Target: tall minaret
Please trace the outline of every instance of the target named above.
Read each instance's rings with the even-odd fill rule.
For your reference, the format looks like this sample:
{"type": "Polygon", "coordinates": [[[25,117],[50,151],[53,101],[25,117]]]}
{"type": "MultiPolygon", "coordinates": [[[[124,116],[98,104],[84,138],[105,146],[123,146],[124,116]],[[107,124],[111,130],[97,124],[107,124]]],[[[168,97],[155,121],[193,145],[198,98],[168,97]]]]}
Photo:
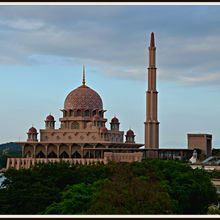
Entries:
{"type": "Polygon", "coordinates": [[[157,96],[158,92],[156,90],[156,58],[155,60],[156,54],[156,49],[154,41],[154,34],[152,31],[151,36],[151,40],[149,50],[149,57],[148,78],[148,89],[146,93],[147,95],[146,117],[145,128],[145,148],[159,148],[159,123],[157,119],[157,96]]]}

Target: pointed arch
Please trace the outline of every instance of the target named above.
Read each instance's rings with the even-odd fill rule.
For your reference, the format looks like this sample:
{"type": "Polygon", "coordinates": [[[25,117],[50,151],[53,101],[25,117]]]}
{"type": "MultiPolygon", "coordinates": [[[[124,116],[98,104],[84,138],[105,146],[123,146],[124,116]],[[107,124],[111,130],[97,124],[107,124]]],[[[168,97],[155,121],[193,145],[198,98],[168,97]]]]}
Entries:
{"type": "Polygon", "coordinates": [[[41,151],[40,151],[36,154],[36,158],[45,158],[46,157],[44,153],[41,151]]]}
{"type": "Polygon", "coordinates": [[[48,155],[47,157],[50,158],[57,158],[57,154],[53,151],[51,151],[48,155]]]}
{"type": "Polygon", "coordinates": [[[82,112],[79,108],[76,112],[77,117],[78,116],[82,116],[82,112]]]}
{"type": "Polygon", "coordinates": [[[57,158],[57,146],[53,144],[49,144],[48,146],[47,153],[48,156],[46,157],[51,158],[57,158]]]}
{"type": "Polygon", "coordinates": [[[66,154],[67,154],[69,158],[70,152],[69,151],[69,147],[65,144],[60,144],[59,149],[59,157],[63,154],[63,152],[66,157],[66,154]],[[65,152],[66,152],[65,154],[64,152],[65,152]]]}
{"type": "Polygon", "coordinates": [[[45,146],[41,144],[37,144],[36,146],[36,150],[35,154],[37,155],[41,152],[44,154],[44,158],[46,154],[46,146],[45,146]]]}
{"type": "Polygon", "coordinates": [[[24,157],[33,157],[34,155],[34,147],[33,146],[29,144],[25,144],[24,147],[24,157]]]}
{"type": "Polygon", "coordinates": [[[84,115],[85,117],[89,117],[90,116],[90,112],[87,108],[87,110],[85,110],[84,115]]]}
{"type": "Polygon", "coordinates": [[[81,156],[79,152],[77,151],[76,151],[72,154],[71,158],[81,158],[81,156]]]}
{"type": "Polygon", "coordinates": [[[69,158],[69,154],[65,151],[64,151],[60,154],[59,158],[69,158]]]}

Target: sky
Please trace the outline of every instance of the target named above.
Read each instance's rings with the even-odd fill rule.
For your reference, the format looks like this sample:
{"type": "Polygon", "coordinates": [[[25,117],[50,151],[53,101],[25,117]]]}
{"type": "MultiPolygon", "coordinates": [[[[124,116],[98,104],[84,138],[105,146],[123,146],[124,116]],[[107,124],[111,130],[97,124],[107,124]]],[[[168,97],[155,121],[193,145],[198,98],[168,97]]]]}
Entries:
{"type": "Polygon", "coordinates": [[[39,130],[45,127],[44,121],[50,113],[55,117],[57,129],[60,125],[59,120],[66,96],[74,89],[82,84],[82,65],[86,66],[86,85],[95,90],[101,96],[108,121],[105,127],[110,128],[109,123],[115,115],[120,121],[120,129],[126,132],[130,127],[135,133],[136,143],[144,143],[144,122],[146,118],[146,103],[148,52],[151,31],[155,34],[157,76],[158,104],[158,118],[160,122],[159,132],[160,136],[159,141],[161,147],[187,147],[187,133],[208,133],[213,135],[213,148],[220,148],[220,25],[220,5],[125,5],[59,5],[55,6],[41,5],[22,5],[18,6],[0,5],[0,98],[1,102],[0,117],[0,143],[15,141],[25,141],[27,137],[27,131],[33,125],[39,130]]]}

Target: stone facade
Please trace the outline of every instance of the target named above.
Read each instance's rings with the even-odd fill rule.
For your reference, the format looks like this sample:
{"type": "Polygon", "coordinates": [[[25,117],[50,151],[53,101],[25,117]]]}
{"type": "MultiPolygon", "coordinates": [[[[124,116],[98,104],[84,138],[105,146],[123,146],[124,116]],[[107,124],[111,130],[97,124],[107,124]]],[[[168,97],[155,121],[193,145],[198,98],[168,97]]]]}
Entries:
{"type": "Polygon", "coordinates": [[[213,154],[212,153],[212,135],[208,134],[187,134],[188,144],[188,149],[194,149],[196,148],[201,150],[202,152],[202,154],[209,155],[213,154]]]}

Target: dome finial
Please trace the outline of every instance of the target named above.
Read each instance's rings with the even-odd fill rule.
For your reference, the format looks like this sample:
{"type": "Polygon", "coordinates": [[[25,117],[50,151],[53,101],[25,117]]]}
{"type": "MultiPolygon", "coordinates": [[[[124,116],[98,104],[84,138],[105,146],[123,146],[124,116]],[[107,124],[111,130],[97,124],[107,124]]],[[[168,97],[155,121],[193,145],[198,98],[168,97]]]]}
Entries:
{"type": "Polygon", "coordinates": [[[85,66],[83,64],[83,79],[82,84],[85,85],[85,66]]]}

